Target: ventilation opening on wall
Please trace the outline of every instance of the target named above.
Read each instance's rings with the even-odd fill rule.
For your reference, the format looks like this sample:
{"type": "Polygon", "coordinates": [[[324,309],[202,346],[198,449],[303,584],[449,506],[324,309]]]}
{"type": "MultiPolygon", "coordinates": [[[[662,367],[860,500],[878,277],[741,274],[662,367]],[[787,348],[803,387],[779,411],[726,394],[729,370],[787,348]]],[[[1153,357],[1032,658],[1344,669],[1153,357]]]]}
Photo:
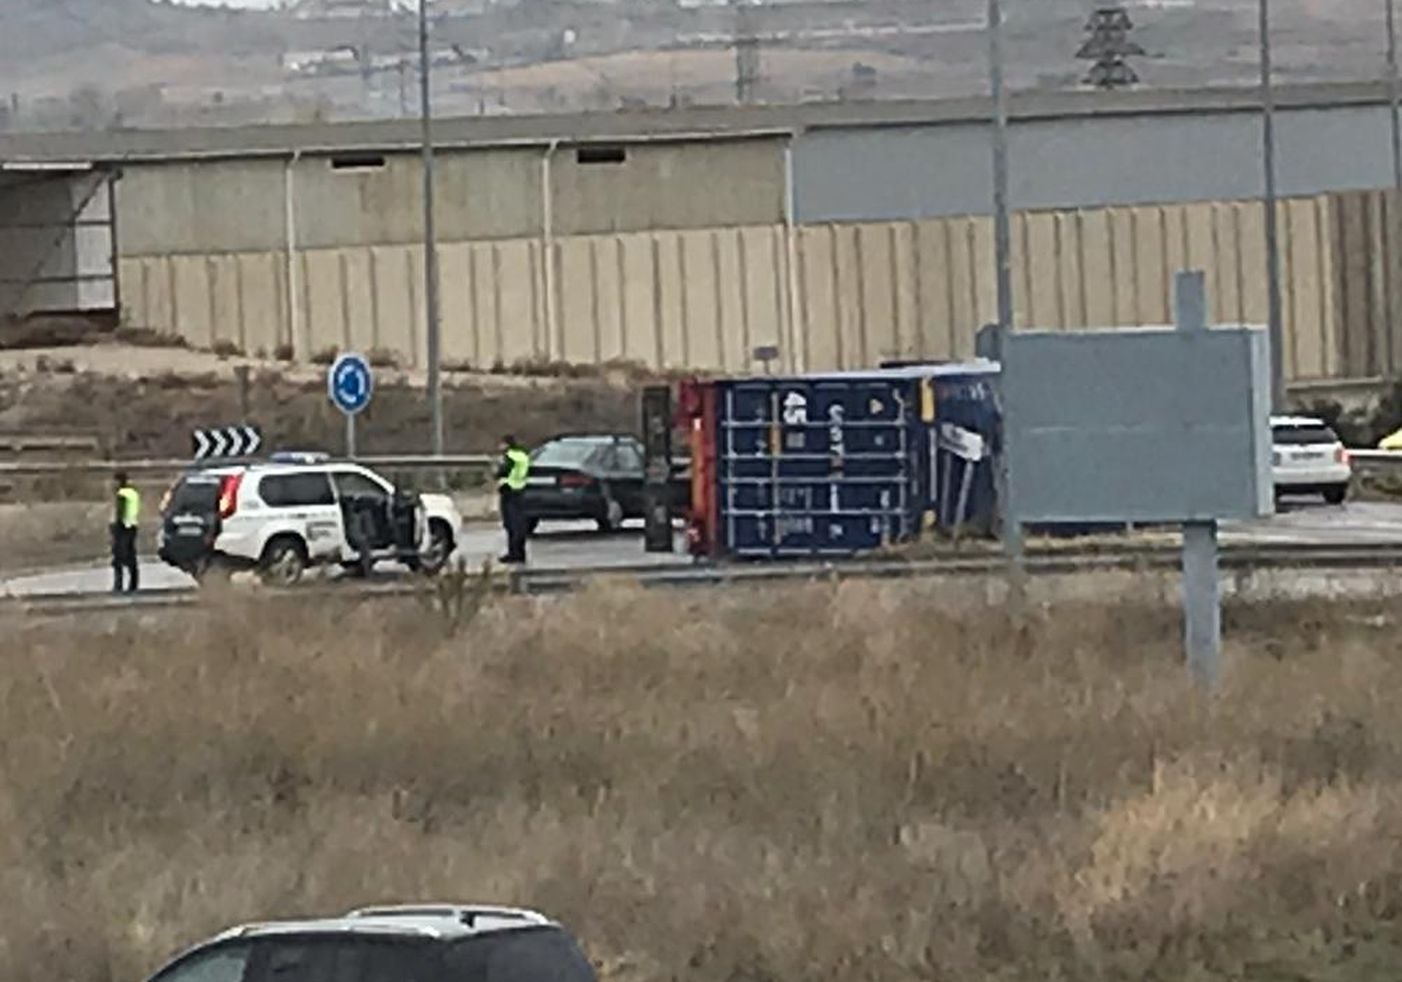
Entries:
{"type": "Polygon", "coordinates": [[[627,161],[627,152],[625,147],[617,145],[589,145],[576,148],[576,162],[584,165],[595,164],[621,164],[627,161]]]}
{"type": "Polygon", "coordinates": [[[379,170],[385,167],[386,161],[384,155],[366,154],[350,154],[331,157],[330,165],[333,171],[358,171],[379,170]]]}

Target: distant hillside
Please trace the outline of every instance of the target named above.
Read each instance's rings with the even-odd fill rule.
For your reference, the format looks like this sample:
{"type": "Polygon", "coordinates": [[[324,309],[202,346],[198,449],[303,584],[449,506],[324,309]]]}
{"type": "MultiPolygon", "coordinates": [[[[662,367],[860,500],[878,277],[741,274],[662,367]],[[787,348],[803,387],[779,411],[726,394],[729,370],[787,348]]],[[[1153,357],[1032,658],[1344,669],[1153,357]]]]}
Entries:
{"type": "MultiPolygon", "coordinates": [[[[0,128],[61,128],[396,116],[413,110],[415,32],[412,18],[297,18],[285,12],[192,7],[151,0],[0,0],[0,128]]],[[[453,14],[435,24],[436,100],[449,113],[566,111],[626,106],[725,102],[737,97],[736,64],[727,42],[738,30],[735,9],[643,0],[527,0],[464,14],[477,0],[440,0],[439,9],[453,14]]],[[[746,8],[751,28],[761,40],[759,74],[750,90],[758,100],[933,97],[981,92],[986,86],[986,49],[977,28],[931,32],[929,25],[978,24],[986,0],[812,0],[746,8]]],[[[1195,0],[1188,6],[1146,0],[1129,5],[1145,55],[1135,62],[1145,85],[1251,84],[1256,76],[1256,0],[1195,0]]],[[[1279,77],[1286,81],[1379,78],[1384,68],[1381,0],[1271,0],[1279,77]]],[[[1074,58],[1093,0],[1006,0],[1009,79],[1014,87],[1062,88],[1079,84],[1086,66],[1074,58]]]]}

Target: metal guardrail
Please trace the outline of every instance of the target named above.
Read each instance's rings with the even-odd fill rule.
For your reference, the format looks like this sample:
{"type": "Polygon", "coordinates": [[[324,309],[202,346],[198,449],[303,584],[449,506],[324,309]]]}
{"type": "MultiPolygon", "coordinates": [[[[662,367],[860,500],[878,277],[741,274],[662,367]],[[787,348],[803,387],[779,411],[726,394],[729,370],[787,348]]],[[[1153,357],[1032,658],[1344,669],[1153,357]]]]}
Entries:
{"type": "MultiPolygon", "coordinates": [[[[696,588],[784,582],[890,579],[1001,575],[1006,569],[1006,559],[995,553],[927,559],[870,558],[818,563],[675,564],[495,572],[498,592],[536,596],[570,593],[598,580],[625,580],[648,587],[696,588]]],[[[1377,543],[1364,545],[1272,544],[1225,547],[1220,562],[1225,573],[1296,569],[1330,572],[1402,569],[1402,543],[1377,543]]],[[[126,596],[50,594],[0,599],[0,611],[40,616],[198,608],[208,596],[193,587],[126,596]]],[[[1027,555],[1025,571],[1033,576],[1122,571],[1154,571],[1178,568],[1180,557],[1178,547],[1165,544],[1145,548],[1119,547],[1093,552],[1062,550],[1027,555]]],[[[279,602],[399,600],[431,595],[431,588],[422,581],[371,583],[358,582],[298,587],[249,595],[266,601],[279,602]]]]}
{"type": "Polygon", "coordinates": [[[1390,451],[1371,449],[1348,450],[1350,461],[1355,464],[1361,464],[1365,467],[1377,466],[1382,467],[1402,467],[1402,451],[1390,451]]]}
{"type": "MultiPolygon", "coordinates": [[[[234,458],[198,461],[175,458],[123,460],[54,460],[0,461],[0,477],[36,477],[68,474],[79,475],[109,475],[118,469],[134,476],[172,475],[196,468],[224,466],[238,466],[269,462],[267,458],[234,458]]],[[[328,462],[351,462],[375,469],[394,470],[488,470],[495,464],[495,458],[487,455],[374,455],[358,456],[353,459],[331,457],[328,462]]]]}
{"type": "Polygon", "coordinates": [[[19,456],[30,454],[79,453],[90,455],[100,454],[102,450],[99,438],[93,434],[59,433],[24,431],[2,431],[0,435],[0,454],[19,456]]]}
{"type": "MultiPolygon", "coordinates": [[[[40,460],[0,461],[0,477],[36,477],[67,474],[108,475],[119,468],[132,475],[170,475],[199,467],[240,466],[269,462],[266,457],[195,461],[177,458],[94,460],[40,460]]],[[[462,455],[398,454],[394,455],[360,455],[352,459],[332,456],[328,462],[351,462],[375,469],[396,470],[487,470],[495,464],[497,458],[487,455],[462,455]]],[[[1352,463],[1363,467],[1402,468],[1402,451],[1360,449],[1348,451],[1352,463]]]]}

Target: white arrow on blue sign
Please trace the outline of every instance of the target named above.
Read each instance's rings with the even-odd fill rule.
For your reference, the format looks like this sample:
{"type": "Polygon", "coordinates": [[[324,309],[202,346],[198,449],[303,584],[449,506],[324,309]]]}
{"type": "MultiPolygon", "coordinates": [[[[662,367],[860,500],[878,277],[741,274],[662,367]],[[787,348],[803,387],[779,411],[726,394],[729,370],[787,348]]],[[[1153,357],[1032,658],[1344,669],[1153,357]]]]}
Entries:
{"type": "Polygon", "coordinates": [[[364,410],[371,400],[373,392],[373,374],[367,360],[359,354],[345,353],[338,357],[331,367],[328,376],[328,392],[331,402],[346,415],[352,416],[364,410]]]}
{"type": "Polygon", "coordinates": [[[195,459],[251,457],[257,453],[262,444],[262,433],[256,426],[244,425],[207,429],[197,429],[192,432],[192,441],[195,459]]]}

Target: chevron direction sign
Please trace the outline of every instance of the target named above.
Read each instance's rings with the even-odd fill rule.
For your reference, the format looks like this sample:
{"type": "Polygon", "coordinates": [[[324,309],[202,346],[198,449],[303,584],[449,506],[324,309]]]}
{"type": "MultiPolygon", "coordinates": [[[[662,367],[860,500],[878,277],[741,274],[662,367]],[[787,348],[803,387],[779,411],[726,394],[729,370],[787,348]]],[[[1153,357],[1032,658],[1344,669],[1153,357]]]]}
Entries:
{"type": "Polygon", "coordinates": [[[263,443],[260,428],[248,425],[238,425],[208,429],[197,429],[191,434],[195,460],[215,458],[237,458],[250,457],[257,453],[263,443]]]}

